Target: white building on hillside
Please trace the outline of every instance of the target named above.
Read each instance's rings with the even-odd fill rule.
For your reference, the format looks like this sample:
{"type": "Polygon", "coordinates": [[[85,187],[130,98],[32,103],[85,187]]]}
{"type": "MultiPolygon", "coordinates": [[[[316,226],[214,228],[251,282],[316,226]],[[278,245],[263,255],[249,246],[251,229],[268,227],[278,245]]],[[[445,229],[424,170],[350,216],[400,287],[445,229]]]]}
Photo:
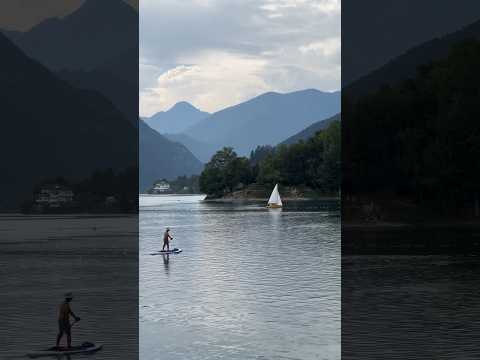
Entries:
{"type": "Polygon", "coordinates": [[[69,188],[61,185],[55,184],[49,184],[42,187],[40,191],[37,195],[35,202],[39,205],[51,207],[59,207],[63,206],[72,202],[74,197],[73,191],[69,188]]]}
{"type": "Polygon", "coordinates": [[[171,191],[171,188],[169,183],[165,180],[162,180],[156,183],[155,184],[152,190],[153,193],[166,193],[171,191]]]}

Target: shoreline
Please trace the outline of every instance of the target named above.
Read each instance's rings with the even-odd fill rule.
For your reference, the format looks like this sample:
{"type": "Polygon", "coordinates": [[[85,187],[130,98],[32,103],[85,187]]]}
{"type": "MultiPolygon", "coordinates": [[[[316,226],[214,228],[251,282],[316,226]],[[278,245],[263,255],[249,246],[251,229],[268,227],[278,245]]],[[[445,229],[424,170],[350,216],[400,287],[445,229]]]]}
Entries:
{"type": "MultiPolygon", "coordinates": [[[[254,201],[267,202],[270,197],[273,189],[269,186],[254,183],[242,188],[226,193],[221,194],[220,196],[212,194],[207,194],[205,201],[228,202],[254,201]]],[[[282,201],[340,201],[341,199],[337,192],[329,193],[322,193],[307,187],[303,185],[295,186],[279,185],[279,190],[282,201]]]]}
{"type": "Polygon", "coordinates": [[[453,220],[442,222],[434,221],[422,223],[390,222],[367,223],[349,222],[342,224],[342,255],[458,255],[465,254],[476,255],[480,254],[480,221],[465,221],[453,220]]]}
{"type": "MultiPolygon", "coordinates": [[[[228,197],[210,198],[208,196],[202,201],[207,202],[215,202],[230,203],[250,201],[255,202],[267,202],[269,197],[238,197],[232,198],[228,197]]],[[[300,201],[298,202],[307,201],[340,201],[340,198],[336,197],[328,196],[322,197],[282,197],[282,201],[287,202],[300,201]]]]}

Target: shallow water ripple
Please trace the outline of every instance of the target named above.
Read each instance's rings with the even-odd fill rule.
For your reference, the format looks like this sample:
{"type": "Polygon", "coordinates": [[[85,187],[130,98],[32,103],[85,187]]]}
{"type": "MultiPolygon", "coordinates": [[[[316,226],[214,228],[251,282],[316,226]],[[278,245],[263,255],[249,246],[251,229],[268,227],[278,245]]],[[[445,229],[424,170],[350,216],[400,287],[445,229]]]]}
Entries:
{"type": "Polygon", "coordinates": [[[307,211],[302,211],[300,206],[295,206],[294,210],[268,211],[260,204],[212,204],[201,202],[195,197],[149,197],[141,199],[140,228],[140,343],[141,360],[160,359],[340,359],[340,219],[337,212],[313,211],[310,203],[307,211]],[[149,255],[162,247],[162,235],[166,226],[171,227],[174,238],[172,246],[184,249],[180,255],[160,256],[149,255]]]}

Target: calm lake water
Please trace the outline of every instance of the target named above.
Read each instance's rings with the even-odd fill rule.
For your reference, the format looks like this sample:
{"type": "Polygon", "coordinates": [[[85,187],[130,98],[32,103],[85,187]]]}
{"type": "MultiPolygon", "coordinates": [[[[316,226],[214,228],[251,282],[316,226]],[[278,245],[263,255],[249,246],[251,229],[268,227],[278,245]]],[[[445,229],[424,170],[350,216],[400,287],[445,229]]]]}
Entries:
{"type": "Polygon", "coordinates": [[[138,300],[138,219],[136,215],[125,216],[53,215],[28,216],[27,215],[0,215],[0,359],[24,359],[27,351],[44,349],[54,345],[58,329],[57,312],[65,292],[72,291],[75,297],[71,307],[82,320],[72,328],[73,345],[87,341],[103,344],[105,348],[91,356],[74,356],[79,359],[102,360],[135,359],[138,353],[138,313],[136,304],[138,300]]]}
{"type": "Polygon", "coordinates": [[[310,203],[300,203],[282,210],[268,210],[260,203],[226,204],[202,202],[199,196],[141,196],[140,201],[140,355],[142,360],[227,359],[340,359],[340,294],[341,290],[340,247],[340,219],[338,211],[329,211],[310,203]],[[162,247],[162,236],[166,226],[170,227],[174,239],[172,245],[183,249],[183,253],[169,256],[150,255],[162,247]]]}
{"type": "Polygon", "coordinates": [[[478,256],[447,256],[443,255],[425,256],[412,256],[350,256],[342,258],[342,359],[439,359],[443,360],[458,359],[480,359],[480,346],[478,340],[480,336],[480,260],[478,256]]]}

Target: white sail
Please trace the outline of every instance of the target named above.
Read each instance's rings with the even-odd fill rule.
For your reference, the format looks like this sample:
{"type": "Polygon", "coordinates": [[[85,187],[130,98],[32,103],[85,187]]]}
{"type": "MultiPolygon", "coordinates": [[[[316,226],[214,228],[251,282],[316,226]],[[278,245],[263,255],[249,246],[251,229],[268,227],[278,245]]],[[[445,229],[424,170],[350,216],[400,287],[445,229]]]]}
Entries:
{"type": "Polygon", "coordinates": [[[268,201],[268,205],[271,205],[282,206],[282,203],[280,195],[278,189],[278,184],[276,184],[274,188],[268,201]]]}

